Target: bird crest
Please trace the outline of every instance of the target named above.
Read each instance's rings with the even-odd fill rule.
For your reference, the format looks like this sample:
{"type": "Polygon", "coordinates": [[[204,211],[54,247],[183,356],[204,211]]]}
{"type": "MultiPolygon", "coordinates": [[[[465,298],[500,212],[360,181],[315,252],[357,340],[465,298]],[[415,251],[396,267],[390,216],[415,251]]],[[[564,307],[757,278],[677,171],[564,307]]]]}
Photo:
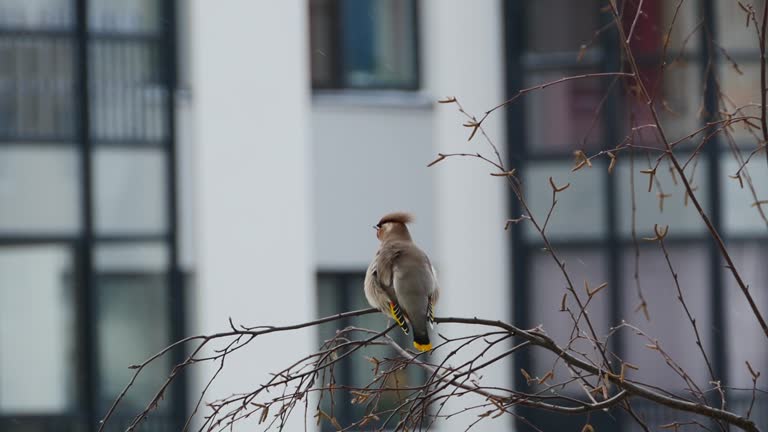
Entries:
{"type": "Polygon", "coordinates": [[[410,224],[413,220],[413,216],[406,212],[395,212],[384,215],[376,226],[380,227],[386,223],[394,222],[404,224],[410,224]]]}

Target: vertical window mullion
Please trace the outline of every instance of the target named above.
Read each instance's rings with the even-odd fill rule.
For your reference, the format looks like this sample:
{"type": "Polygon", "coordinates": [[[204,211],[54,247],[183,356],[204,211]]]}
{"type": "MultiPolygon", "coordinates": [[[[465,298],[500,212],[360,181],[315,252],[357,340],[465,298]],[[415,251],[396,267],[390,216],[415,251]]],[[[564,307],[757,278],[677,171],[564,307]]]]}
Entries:
{"type": "MultiPolygon", "coordinates": [[[[720,379],[723,385],[727,385],[728,371],[725,336],[727,333],[725,312],[724,289],[724,275],[721,254],[715,242],[711,240],[709,244],[710,266],[710,312],[712,319],[711,333],[713,366],[716,378],[720,379]]],[[[718,57],[711,42],[717,39],[717,34],[714,4],[712,0],[702,0],[702,13],[705,31],[701,31],[702,39],[700,57],[700,66],[705,84],[704,105],[704,117],[701,124],[706,124],[715,120],[719,112],[718,99],[719,86],[717,82],[716,74],[718,57]]],[[[711,138],[705,148],[705,153],[710,166],[710,171],[707,179],[711,205],[708,211],[710,219],[714,227],[725,240],[726,234],[722,231],[721,214],[721,192],[719,186],[719,180],[721,175],[720,162],[720,153],[721,143],[720,134],[708,133],[711,138]]]]}
{"type": "Polygon", "coordinates": [[[81,222],[80,245],[78,249],[79,279],[80,301],[78,339],[79,351],[81,355],[80,363],[83,380],[82,392],[80,397],[87,431],[94,431],[97,425],[98,388],[99,389],[97,336],[96,331],[94,281],[92,253],[93,249],[92,150],[90,123],[89,66],[88,0],[75,0],[75,64],[77,112],[77,138],[80,150],[81,188],[81,222]]]}

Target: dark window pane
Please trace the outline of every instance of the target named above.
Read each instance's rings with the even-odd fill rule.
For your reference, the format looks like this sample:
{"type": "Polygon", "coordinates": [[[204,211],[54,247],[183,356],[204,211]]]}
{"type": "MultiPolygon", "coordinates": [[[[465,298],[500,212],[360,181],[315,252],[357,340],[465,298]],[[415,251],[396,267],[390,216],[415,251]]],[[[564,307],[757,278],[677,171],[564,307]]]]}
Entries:
{"type": "Polygon", "coordinates": [[[581,45],[589,42],[592,38],[595,31],[599,29],[599,17],[600,3],[596,0],[577,1],[563,0],[531,0],[526,2],[527,10],[527,32],[528,50],[535,52],[579,51],[581,45]]]}
{"type": "MultiPolygon", "coordinates": [[[[569,312],[560,310],[563,296],[567,291],[565,278],[550,255],[546,253],[535,253],[532,258],[531,312],[531,326],[542,325],[544,331],[562,345],[567,345],[571,339],[582,336],[575,340],[571,348],[581,353],[585,353],[590,360],[596,364],[601,364],[601,357],[587,337],[592,338],[588,327],[582,317],[579,327],[583,333],[573,333],[574,323],[569,312]]],[[[602,253],[596,250],[582,249],[578,250],[560,251],[559,256],[565,263],[570,277],[583,302],[587,302],[584,292],[585,281],[593,289],[608,281],[607,269],[602,253]]],[[[608,301],[610,295],[608,291],[616,287],[607,287],[597,295],[590,303],[587,310],[598,337],[603,342],[610,328],[608,301]]],[[[537,349],[533,351],[533,370],[528,372],[541,377],[553,369],[556,357],[548,351],[537,349]]],[[[554,381],[549,384],[568,380],[572,376],[561,360],[554,371],[554,381]]],[[[570,294],[565,304],[576,316],[579,312],[578,304],[570,294]]],[[[565,387],[568,392],[582,392],[578,385],[565,387]]]]}
{"type": "Polygon", "coordinates": [[[159,27],[159,5],[165,0],[91,0],[88,4],[88,16],[90,31],[103,31],[127,33],[144,33],[157,31],[159,27]]]}
{"type": "MultiPolygon", "coordinates": [[[[760,67],[758,62],[743,62],[739,64],[738,71],[730,62],[724,61],[718,65],[719,80],[724,97],[722,101],[723,109],[739,117],[746,116],[754,116],[749,124],[742,122],[734,124],[730,131],[741,149],[749,151],[754,150],[759,145],[762,138],[759,128],[760,106],[761,101],[760,94],[760,67]]],[[[759,55],[753,58],[759,62],[759,55]]],[[[764,159],[764,155],[761,155],[760,159],[764,159]]],[[[728,142],[723,140],[725,146],[728,142]]]]}
{"type": "Polygon", "coordinates": [[[95,229],[98,234],[160,234],[167,228],[166,214],[167,201],[166,190],[165,155],[161,150],[150,149],[145,150],[100,148],[94,151],[94,179],[95,229]]]}
{"type": "Polygon", "coordinates": [[[312,0],[310,4],[310,56],[312,68],[313,84],[318,87],[377,88],[413,88],[417,85],[415,9],[414,0],[394,0],[388,1],[366,0],[312,0]]]}
{"type": "Polygon", "coordinates": [[[334,71],[336,67],[338,52],[335,47],[336,15],[336,3],[332,0],[310,0],[310,56],[312,83],[314,87],[329,87],[334,85],[334,71]]]}
{"type": "Polygon", "coordinates": [[[0,0],[0,26],[13,28],[36,29],[65,29],[73,27],[74,19],[74,2],[71,0],[0,0]]]}
{"type": "MultiPolygon", "coordinates": [[[[677,62],[668,66],[663,75],[658,75],[658,65],[653,65],[645,68],[648,72],[644,75],[648,91],[654,96],[655,107],[667,139],[677,150],[695,148],[701,141],[701,135],[694,138],[678,142],[700,127],[702,123],[704,85],[701,79],[700,65],[693,63],[677,62]]],[[[654,120],[642,96],[630,97],[625,106],[624,119],[632,119],[630,124],[628,120],[625,128],[622,132],[622,136],[632,136],[635,145],[661,149],[665,147],[656,130],[654,120]]],[[[629,85],[631,80],[629,79],[624,83],[629,85]]]]}
{"type": "Polygon", "coordinates": [[[90,46],[92,56],[90,66],[92,76],[91,91],[91,130],[95,141],[119,141],[158,142],[166,137],[165,113],[167,101],[167,93],[161,81],[160,72],[161,66],[158,47],[147,41],[109,41],[92,42],[90,46]]]}
{"type": "Polygon", "coordinates": [[[22,36],[5,36],[0,39],[0,119],[0,140],[22,139],[27,140],[74,139],[75,107],[73,90],[74,86],[74,51],[72,41],[65,37],[22,36]]]}
{"type": "MultiPolygon", "coordinates": [[[[634,160],[634,183],[636,214],[636,231],[638,237],[653,237],[654,225],[669,225],[669,236],[701,234],[706,233],[706,228],[693,204],[687,197],[684,186],[676,174],[672,175],[666,161],[660,165],[654,178],[653,189],[649,192],[649,175],[640,172],[655,165],[656,153],[650,155],[650,163],[646,152],[636,152],[634,160]]],[[[629,153],[621,153],[612,180],[616,182],[618,196],[620,232],[624,237],[630,237],[632,230],[632,215],[631,162],[629,153]]],[[[708,184],[709,164],[703,157],[699,156],[689,164],[685,171],[691,186],[695,188],[696,195],[703,208],[710,208],[708,184]]],[[[676,156],[684,163],[691,154],[680,153],[676,156]]]]}
{"type": "Polygon", "coordinates": [[[740,174],[743,181],[729,177],[737,173],[749,156],[749,152],[740,152],[738,160],[731,155],[723,155],[722,166],[722,173],[719,179],[721,184],[722,197],[723,225],[727,234],[746,235],[763,235],[768,234],[767,224],[763,216],[768,217],[768,206],[760,206],[752,205],[757,201],[768,199],[768,169],[762,153],[757,154],[742,170],[740,174]],[[753,195],[751,187],[754,188],[755,194],[753,195]]]}
{"type": "Polygon", "coordinates": [[[51,148],[47,147],[5,146],[0,149],[0,225],[0,232],[8,234],[73,234],[80,230],[80,209],[79,168],[78,155],[74,147],[51,148]]]}
{"type": "MultiPolygon", "coordinates": [[[[70,413],[77,409],[77,368],[75,295],[73,267],[73,259],[70,249],[62,246],[21,246],[0,248],[0,415],[58,415],[70,413]]],[[[16,424],[16,430],[24,430],[22,418],[22,425],[16,424]]]]}
{"type": "MultiPolygon", "coordinates": [[[[768,370],[768,344],[763,343],[765,336],[745,298],[730,272],[724,275],[725,283],[725,291],[723,296],[726,305],[725,310],[727,318],[726,351],[730,367],[729,386],[752,388],[751,376],[744,362],[749,361],[755,371],[763,371],[768,370]]],[[[768,310],[768,292],[764,289],[768,284],[768,268],[766,264],[768,260],[768,249],[764,244],[753,243],[738,246],[730,245],[729,251],[744,281],[753,289],[749,291],[764,317],[768,310]]]]}
{"type": "MultiPolygon", "coordinates": [[[[101,385],[99,396],[102,411],[107,409],[130,379],[134,372],[127,366],[139,363],[168,345],[170,341],[169,328],[168,297],[166,271],[168,258],[166,245],[158,243],[142,244],[100,245],[95,249],[94,264],[97,274],[98,319],[96,325],[98,330],[99,370],[101,385]]],[[[119,415],[135,415],[143,409],[168,374],[170,364],[167,355],[141,374],[121,405],[119,415]]],[[[167,409],[168,404],[160,404],[160,410],[167,409]]]]}
{"type": "Polygon", "coordinates": [[[388,1],[366,0],[341,0],[341,22],[343,27],[342,42],[345,85],[352,87],[407,87],[415,84],[414,44],[415,34],[413,11],[413,0],[392,0],[388,1]]]}
{"type": "MultiPolygon", "coordinates": [[[[524,188],[527,204],[540,226],[544,225],[547,214],[552,204],[552,190],[549,180],[550,176],[558,187],[562,187],[570,182],[571,186],[557,196],[557,204],[551,216],[545,232],[551,240],[574,239],[601,239],[606,234],[605,213],[606,200],[603,193],[606,167],[601,163],[594,163],[592,168],[584,168],[576,172],[572,172],[573,164],[569,161],[562,162],[530,162],[524,172],[524,188]]],[[[540,236],[532,224],[526,222],[526,237],[540,242],[540,236]]]]}
{"type": "MultiPolygon", "coordinates": [[[[759,60],[759,43],[753,22],[750,21],[747,27],[747,16],[744,10],[740,7],[738,2],[724,1],[714,1],[715,11],[715,27],[717,30],[717,43],[731,54],[749,52],[759,60]]],[[[764,8],[765,0],[755,0],[748,2],[742,2],[743,5],[752,5],[757,15],[758,23],[760,22],[761,14],[764,8]]]]}
{"type": "MultiPolygon", "coordinates": [[[[651,321],[647,321],[641,309],[634,276],[635,266],[635,250],[631,248],[624,249],[623,280],[624,304],[622,310],[624,319],[644,331],[651,339],[636,334],[634,330],[628,329],[623,332],[626,350],[625,361],[641,367],[638,371],[631,371],[629,376],[674,392],[686,388],[685,382],[666,363],[659,351],[650,349],[646,346],[657,340],[664,351],[677,363],[685,369],[697,385],[708,388],[709,378],[705,362],[697,348],[694,332],[677,297],[678,295],[674,281],[662,252],[657,244],[641,246],[639,265],[640,282],[651,321]]],[[[698,322],[705,348],[711,349],[710,330],[705,323],[711,323],[709,312],[710,293],[708,255],[706,243],[695,245],[667,246],[673,267],[678,275],[680,286],[689,309],[698,322]]]]}
{"type": "MultiPolygon", "coordinates": [[[[528,147],[532,153],[557,153],[568,154],[577,149],[593,150],[601,147],[604,127],[601,117],[603,113],[597,112],[605,93],[603,80],[609,78],[588,78],[568,81],[539,90],[525,96],[526,120],[526,132],[528,136],[528,147]]],[[[530,87],[557,80],[564,77],[593,72],[593,70],[583,71],[561,71],[534,72],[526,74],[525,87],[530,87]]]]}
{"type": "MultiPolygon", "coordinates": [[[[369,308],[363,290],[363,276],[362,271],[360,275],[342,274],[331,274],[323,275],[318,278],[318,314],[322,317],[346,311],[369,308]]],[[[398,358],[397,353],[388,347],[376,346],[368,346],[359,350],[335,369],[336,385],[347,385],[357,388],[361,388],[372,382],[376,375],[374,365],[368,358],[380,360],[398,358]]],[[[422,372],[415,367],[408,367],[391,375],[389,380],[384,383],[385,388],[394,390],[382,392],[378,405],[377,412],[394,408],[403,402],[411,393],[402,387],[415,386],[424,379],[422,372]]],[[[319,331],[320,343],[327,341],[338,332],[349,325],[374,331],[383,331],[391,322],[380,314],[371,314],[342,321],[337,321],[321,325],[319,331]]],[[[334,414],[344,426],[363,417],[365,405],[350,405],[352,395],[344,391],[335,391],[333,395],[334,399],[334,414]]],[[[405,337],[397,328],[388,334],[398,343],[407,348],[411,343],[411,336],[405,337]]],[[[330,393],[326,392],[323,397],[322,409],[327,413],[331,413],[330,393]]],[[[353,339],[358,340],[372,336],[371,334],[353,333],[353,339]]],[[[329,422],[323,422],[323,430],[332,430],[329,422]]],[[[392,363],[381,365],[382,369],[391,367],[392,363]]],[[[379,414],[383,420],[389,413],[379,414]]]]}

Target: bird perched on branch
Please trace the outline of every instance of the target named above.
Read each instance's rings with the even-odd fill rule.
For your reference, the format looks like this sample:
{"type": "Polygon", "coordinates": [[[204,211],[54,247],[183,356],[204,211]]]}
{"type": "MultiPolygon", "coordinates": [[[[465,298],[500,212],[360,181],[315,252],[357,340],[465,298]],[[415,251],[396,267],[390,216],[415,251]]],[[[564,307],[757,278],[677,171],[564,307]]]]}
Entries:
{"type": "Polygon", "coordinates": [[[367,270],[364,285],[365,295],[371,306],[379,309],[386,315],[392,317],[405,334],[409,334],[409,324],[413,331],[414,347],[421,352],[432,350],[432,346],[429,339],[428,325],[432,327],[434,320],[434,306],[438,299],[439,289],[434,269],[427,255],[413,242],[407,226],[412,220],[412,216],[407,213],[398,212],[385,215],[374,227],[380,246],[367,270]]]}

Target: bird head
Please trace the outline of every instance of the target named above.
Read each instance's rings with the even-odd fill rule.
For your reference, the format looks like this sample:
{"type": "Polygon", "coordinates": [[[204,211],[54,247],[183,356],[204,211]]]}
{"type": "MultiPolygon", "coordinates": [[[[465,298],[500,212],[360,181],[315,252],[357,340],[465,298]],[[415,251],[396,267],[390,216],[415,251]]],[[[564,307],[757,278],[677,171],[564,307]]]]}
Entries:
{"type": "Polygon", "coordinates": [[[410,213],[400,212],[385,214],[375,226],[377,238],[382,243],[389,240],[411,240],[410,234],[406,225],[414,220],[410,213]]]}

